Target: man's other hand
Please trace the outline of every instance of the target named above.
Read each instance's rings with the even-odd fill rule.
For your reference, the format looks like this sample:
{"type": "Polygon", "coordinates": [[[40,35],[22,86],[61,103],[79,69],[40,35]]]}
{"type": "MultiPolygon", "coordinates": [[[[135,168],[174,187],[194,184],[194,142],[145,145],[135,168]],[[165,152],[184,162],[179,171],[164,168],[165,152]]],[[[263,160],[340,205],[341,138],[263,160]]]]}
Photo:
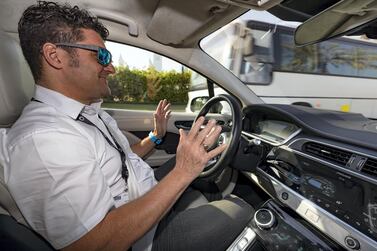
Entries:
{"type": "Polygon", "coordinates": [[[164,100],[160,100],[160,101],[153,115],[154,117],[154,129],[153,133],[157,138],[161,139],[165,136],[167,129],[167,124],[171,114],[170,105],[171,105],[165,98],[164,100]]]}

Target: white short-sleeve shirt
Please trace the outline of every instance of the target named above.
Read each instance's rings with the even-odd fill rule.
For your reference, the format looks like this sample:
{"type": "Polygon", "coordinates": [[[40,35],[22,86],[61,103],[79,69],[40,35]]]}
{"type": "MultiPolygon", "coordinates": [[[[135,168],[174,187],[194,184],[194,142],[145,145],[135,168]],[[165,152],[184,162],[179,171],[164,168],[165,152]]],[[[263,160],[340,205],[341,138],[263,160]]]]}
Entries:
{"type": "Polygon", "coordinates": [[[121,176],[121,159],[118,151],[108,143],[98,128],[112,139],[97,113],[102,113],[117,135],[119,142],[126,152],[136,170],[141,170],[141,176],[152,186],[156,184],[152,170],[147,164],[131,151],[127,139],[120,132],[114,120],[100,108],[100,102],[88,106],[67,97],[59,93],[37,85],[35,96],[36,101],[32,101],[25,107],[21,116],[8,132],[7,139],[7,146],[8,154],[4,168],[4,179],[12,196],[29,225],[51,243],[56,249],[60,249],[76,241],[97,225],[112,208],[121,206],[129,201],[127,184],[121,176]],[[76,119],[80,113],[94,123],[99,128],[77,121],[76,119]]]}

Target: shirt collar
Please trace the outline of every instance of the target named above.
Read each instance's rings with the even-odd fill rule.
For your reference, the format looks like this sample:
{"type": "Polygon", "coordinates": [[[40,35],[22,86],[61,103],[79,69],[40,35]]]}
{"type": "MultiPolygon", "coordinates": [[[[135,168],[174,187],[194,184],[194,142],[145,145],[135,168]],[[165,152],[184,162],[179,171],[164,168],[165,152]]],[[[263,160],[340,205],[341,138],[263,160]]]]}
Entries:
{"type": "Polygon", "coordinates": [[[83,113],[91,115],[98,114],[101,108],[102,100],[98,102],[93,103],[89,105],[86,105],[82,103],[53,90],[43,87],[39,85],[36,85],[36,89],[34,97],[35,99],[53,107],[57,110],[70,117],[76,119],[80,113],[83,113]]]}

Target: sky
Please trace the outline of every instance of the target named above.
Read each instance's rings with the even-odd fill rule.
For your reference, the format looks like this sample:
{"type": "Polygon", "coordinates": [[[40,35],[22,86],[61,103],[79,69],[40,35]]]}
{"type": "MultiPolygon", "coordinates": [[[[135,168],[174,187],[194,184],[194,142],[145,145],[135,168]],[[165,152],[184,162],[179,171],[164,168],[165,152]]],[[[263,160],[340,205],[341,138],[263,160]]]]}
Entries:
{"type": "MultiPolygon", "coordinates": [[[[113,62],[114,66],[120,66],[120,56],[124,61],[125,65],[127,65],[131,68],[143,69],[147,69],[153,61],[153,53],[139,48],[125,45],[112,42],[106,42],[106,47],[110,50],[113,55],[113,62]]],[[[181,65],[165,57],[162,61],[162,70],[172,70],[181,71],[181,65]]]]}

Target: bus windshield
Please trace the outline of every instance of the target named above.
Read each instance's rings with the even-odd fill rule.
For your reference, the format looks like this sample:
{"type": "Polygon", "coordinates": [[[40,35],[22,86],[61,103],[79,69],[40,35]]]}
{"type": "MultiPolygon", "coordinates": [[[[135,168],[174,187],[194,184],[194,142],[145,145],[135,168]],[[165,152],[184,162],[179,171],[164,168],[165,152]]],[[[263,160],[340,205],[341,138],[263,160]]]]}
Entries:
{"type": "MultiPolygon", "coordinates": [[[[260,12],[251,10],[202,40],[200,45],[202,49],[234,74],[266,103],[292,104],[340,111],[361,113],[368,118],[377,119],[377,58],[377,43],[373,40],[361,37],[342,37],[307,46],[297,47],[294,43],[294,30],[300,23],[286,22],[275,17],[267,12],[260,12]]],[[[199,90],[200,88],[193,88],[192,92],[199,90]]]]}

